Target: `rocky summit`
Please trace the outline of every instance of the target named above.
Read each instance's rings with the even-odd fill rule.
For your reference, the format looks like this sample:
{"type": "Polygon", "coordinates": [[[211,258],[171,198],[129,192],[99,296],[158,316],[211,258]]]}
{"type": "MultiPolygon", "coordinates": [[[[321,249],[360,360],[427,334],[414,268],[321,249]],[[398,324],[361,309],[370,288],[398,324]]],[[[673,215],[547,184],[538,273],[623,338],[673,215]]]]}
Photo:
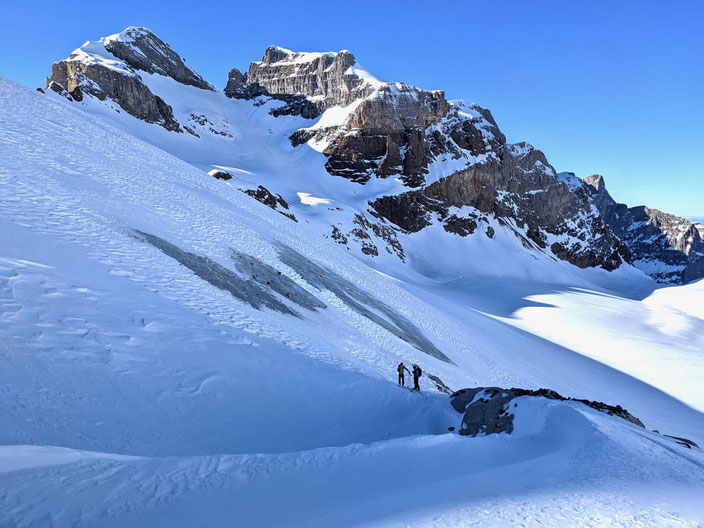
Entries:
{"type": "Polygon", "coordinates": [[[629,207],[625,204],[616,202],[607,191],[603,176],[593,175],[584,179],[584,183],[592,195],[592,199],[604,219],[615,233],[628,247],[631,253],[634,265],[659,282],[668,283],[685,283],[704,277],[704,225],[692,222],[683,218],[643,206],[629,207]]]}
{"type": "MultiPolygon", "coordinates": [[[[582,182],[569,173],[558,174],[543,153],[526,142],[509,144],[489,110],[475,104],[447,99],[442,90],[425,90],[399,82],[384,82],[362,68],[351,52],[297,52],[271,45],[260,60],[251,63],[244,73],[235,67],[230,71],[224,91],[225,101],[255,109],[267,104],[269,116],[299,118],[300,125],[286,132],[290,149],[299,152],[315,151],[322,154],[322,167],[327,176],[370,188],[358,194],[366,196],[364,203],[342,204],[331,210],[342,211],[346,219],[327,224],[327,236],[351,249],[356,246],[365,256],[378,256],[381,248],[405,262],[407,237],[424,230],[440,228],[443,237],[481,237],[492,241],[499,229],[511,234],[526,250],[581,267],[613,270],[631,262],[658,281],[684,283],[704,275],[703,227],[647,207],[631,208],[616,203],[606,192],[601,177],[591,177],[582,182]]],[[[161,86],[163,77],[198,90],[188,96],[217,91],[163,41],[147,29],[131,27],[120,33],[85,43],[67,58],[54,64],[46,86],[70,100],[81,102],[86,97],[102,101],[137,118],[176,133],[185,132],[195,137],[192,141],[230,141],[232,150],[239,149],[232,121],[204,102],[205,111],[179,115],[173,107],[181,102],[161,86]]],[[[241,190],[256,198],[259,182],[241,190]]],[[[277,196],[284,192],[269,183],[263,188],[277,196]]],[[[273,133],[250,130],[247,135],[273,133]]]]}
{"type": "Polygon", "coordinates": [[[63,89],[75,100],[82,101],[84,92],[101,100],[109,98],[130,114],[145,121],[158,124],[169,130],[181,132],[181,127],[174,118],[172,108],[160,97],[151,92],[138,72],[168,76],[181,83],[208,90],[215,89],[195,72],[165,43],[150,31],[144,28],[130,27],[120,33],[102,38],[97,41],[89,41],[75,51],[66,59],[53,64],[51,76],[46,79],[46,88],[61,93],[63,89]]]}

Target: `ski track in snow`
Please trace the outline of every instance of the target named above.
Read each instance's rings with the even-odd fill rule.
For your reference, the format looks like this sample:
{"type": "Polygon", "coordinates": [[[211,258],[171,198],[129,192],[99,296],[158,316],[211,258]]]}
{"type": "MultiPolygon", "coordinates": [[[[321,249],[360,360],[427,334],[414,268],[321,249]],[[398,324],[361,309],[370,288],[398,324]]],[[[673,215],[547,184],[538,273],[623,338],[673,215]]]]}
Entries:
{"type": "MultiPolygon", "coordinates": [[[[418,363],[454,388],[479,385],[550,387],[566,395],[622,404],[652,428],[704,442],[701,390],[701,283],[682,288],[676,299],[661,289],[639,301],[606,293],[618,279],[635,280],[625,272],[612,278],[596,271],[578,272],[531,256],[499,230],[494,245],[478,237],[447,259],[466,263],[466,278],[481,267],[478,250],[499,261],[520,250],[518,286],[502,279],[503,263],[479,281],[438,274],[433,263],[417,261],[405,268],[390,258],[364,260],[325,240],[313,219],[326,204],[297,209],[298,225],[189,164],[135,138],[154,133],[157,145],[172,136],[155,126],[138,122],[134,136],[109,124],[110,120],[0,78],[0,396],[0,526],[220,526],[234,522],[246,526],[558,526],[701,526],[704,460],[700,452],[594,411],[546,404],[529,415],[530,432],[473,439],[445,433],[461,419],[424,376],[422,395],[394,387],[397,362],[418,363]],[[137,229],[233,269],[232,250],[251,255],[286,275],[328,307],[315,312],[300,310],[303,319],[242,303],[135,236],[137,229]],[[331,290],[319,290],[295,269],[280,262],[281,244],[328,269],[413,323],[455,366],[430,357],[356,311],[331,290]],[[584,290],[531,281],[548,271],[584,290]],[[608,355],[602,338],[623,347],[622,356],[608,355]],[[655,376],[664,367],[677,366],[670,377],[655,376]]],[[[272,126],[280,142],[250,147],[272,152],[262,179],[298,158],[294,180],[312,168],[306,154],[281,153],[288,128],[302,126],[298,119],[271,120],[251,126],[272,126]]],[[[410,253],[442,254],[429,230],[408,240],[410,253]]],[[[353,195],[348,182],[322,182],[314,196],[353,195]]],[[[242,102],[225,101],[234,108],[231,123],[247,112],[242,102]]],[[[122,114],[110,117],[123,129],[130,118],[122,114]]],[[[223,105],[221,94],[212,93],[209,105],[223,105]]],[[[155,76],[149,83],[171,84],[155,76]]]]}

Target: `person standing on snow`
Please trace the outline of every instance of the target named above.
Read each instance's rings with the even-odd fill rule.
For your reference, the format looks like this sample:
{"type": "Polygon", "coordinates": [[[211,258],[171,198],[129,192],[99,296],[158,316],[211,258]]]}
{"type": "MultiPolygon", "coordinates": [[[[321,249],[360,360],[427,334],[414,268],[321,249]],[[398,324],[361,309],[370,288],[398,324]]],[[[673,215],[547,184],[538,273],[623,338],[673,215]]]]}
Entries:
{"type": "Polygon", "coordinates": [[[407,369],[403,363],[403,362],[399,363],[399,364],[397,368],[398,374],[398,382],[399,386],[405,386],[405,377],[404,370],[410,374],[411,372],[407,369]]]}
{"type": "Polygon", "coordinates": [[[420,367],[414,363],[413,368],[414,386],[413,390],[420,392],[419,381],[419,379],[422,375],[422,371],[420,367]]]}

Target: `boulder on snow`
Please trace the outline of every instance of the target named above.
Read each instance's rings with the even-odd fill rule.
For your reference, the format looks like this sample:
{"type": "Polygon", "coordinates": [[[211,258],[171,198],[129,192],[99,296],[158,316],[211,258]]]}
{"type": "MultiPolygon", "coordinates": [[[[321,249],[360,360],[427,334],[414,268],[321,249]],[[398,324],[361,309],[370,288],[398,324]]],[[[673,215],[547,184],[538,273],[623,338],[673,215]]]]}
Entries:
{"type": "Polygon", "coordinates": [[[643,423],[621,406],[612,406],[602,402],[579,399],[567,398],[552,390],[548,389],[530,390],[517,388],[505,389],[494,387],[474,387],[460,390],[451,395],[451,404],[456,411],[464,414],[459,434],[474,437],[480,435],[486,435],[513,431],[513,423],[514,415],[511,411],[511,402],[516,398],[524,396],[543,397],[548,399],[566,401],[577,401],[606,414],[617,416],[638,426],[644,428],[643,423]]]}
{"type": "Polygon", "coordinates": [[[214,169],[210,171],[209,170],[208,174],[213,177],[217,179],[224,180],[228,180],[232,179],[232,175],[229,173],[225,171],[214,169]]]}

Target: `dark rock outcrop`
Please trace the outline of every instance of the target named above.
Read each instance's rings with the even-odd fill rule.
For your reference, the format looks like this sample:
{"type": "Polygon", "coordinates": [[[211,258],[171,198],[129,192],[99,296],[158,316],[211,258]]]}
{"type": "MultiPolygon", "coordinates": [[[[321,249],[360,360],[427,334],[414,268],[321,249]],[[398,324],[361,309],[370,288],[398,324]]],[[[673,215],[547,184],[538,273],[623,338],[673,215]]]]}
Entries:
{"type": "Polygon", "coordinates": [[[198,88],[214,91],[213,86],[207,82],[198,74],[184,63],[186,62],[164,42],[147,28],[129,27],[120,34],[104,39],[104,46],[107,51],[130,66],[134,69],[170,77],[183,84],[194,86],[198,88]]]}
{"type": "Polygon", "coordinates": [[[487,435],[513,431],[513,420],[515,415],[511,411],[511,402],[516,398],[525,396],[540,397],[555,400],[579,402],[592,408],[610,415],[617,416],[644,429],[643,423],[620,406],[613,406],[601,402],[579,399],[567,398],[552,390],[547,389],[531,390],[514,388],[504,389],[493,387],[477,387],[469,389],[462,389],[452,394],[451,404],[456,411],[464,414],[459,434],[469,436],[487,435]]]}
{"type": "Polygon", "coordinates": [[[617,203],[610,195],[606,189],[603,177],[599,175],[592,175],[583,180],[591,194],[591,198],[606,222],[617,236],[627,245],[632,256],[634,265],[659,282],[681,284],[704,277],[704,225],[691,222],[683,218],[643,206],[629,207],[625,204],[617,203]]]}
{"type": "Polygon", "coordinates": [[[51,76],[46,81],[47,88],[55,89],[51,83],[57,84],[69,93],[73,100],[81,101],[84,92],[101,100],[109,98],[130,114],[149,123],[156,123],[171,131],[182,132],[181,127],[173,115],[173,109],[165,101],[150,90],[138,73],[140,71],[168,76],[181,83],[208,90],[215,89],[195,72],[165,43],[147,29],[131,27],[121,33],[92,42],[88,42],[71,54],[68,59],[53,63],[51,76]]]}
{"type": "Polygon", "coordinates": [[[398,174],[407,186],[416,187],[422,185],[424,175],[428,173],[428,165],[435,157],[443,153],[457,154],[457,148],[442,134],[427,136],[425,130],[434,125],[438,125],[446,116],[451,108],[442,91],[427,91],[401,84],[380,87],[374,95],[363,100],[354,111],[344,126],[336,130],[322,130],[317,134],[322,138],[330,135],[331,141],[323,152],[328,158],[326,169],[331,174],[348,178],[356,182],[365,183],[374,175],[384,178],[398,174]]]}
{"type": "Polygon", "coordinates": [[[246,76],[236,68],[233,68],[228,75],[228,80],[224,92],[227,97],[242,99],[247,99],[252,98],[253,94],[248,89],[246,82],[246,76]]]}
{"type": "Polygon", "coordinates": [[[232,175],[228,172],[214,169],[214,170],[209,171],[209,175],[217,179],[226,181],[232,179],[232,175]]]}
{"type": "Polygon", "coordinates": [[[294,214],[288,211],[290,206],[280,195],[271,192],[260,184],[256,189],[247,189],[242,191],[253,198],[297,223],[298,221],[294,214]]]}
{"type": "MultiPolygon", "coordinates": [[[[70,101],[82,101],[83,95],[79,87],[74,88],[70,94],[63,86],[56,82],[52,81],[50,83],[47,79],[47,85],[46,89],[54,92],[60,95],[70,101]]],[[[46,93],[43,90],[42,93],[46,93]]]]}
{"type": "Polygon", "coordinates": [[[313,103],[320,112],[331,106],[346,106],[357,99],[368,96],[374,88],[362,77],[352,70],[356,63],[355,57],[347,50],[336,53],[307,53],[295,52],[276,46],[267,48],[261,61],[251,63],[246,78],[248,84],[263,90],[267,94],[274,96],[289,95],[299,95],[313,99],[313,103]]]}
{"type": "Polygon", "coordinates": [[[338,226],[332,225],[331,238],[339,244],[344,245],[349,249],[352,242],[356,243],[363,254],[373,256],[379,256],[379,247],[383,248],[388,254],[394,254],[404,263],[406,259],[405,253],[397,235],[398,228],[389,224],[385,219],[378,217],[371,219],[364,214],[356,213],[352,222],[353,228],[344,232],[338,226]]]}
{"type": "MultiPolygon", "coordinates": [[[[629,259],[629,252],[593,209],[587,191],[573,192],[562,182],[541,152],[526,144],[508,145],[489,111],[476,105],[446,101],[443,91],[428,91],[400,83],[385,83],[369,77],[359,69],[351,53],[295,53],[278,47],[269,47],[260,62],[252,63],[246,76],[234,69],[229,76],[227,91],[234,97],[261,94],[282,99],[288,103],[276,111],[311,117],[313,110],[322,111],[333,106],[348,107],[349,113],[345,119],[328,126],[302,129],[290,136],[293,145],[316,144],[327,158],[326,169],[331,174],[364,184],[372,178],[398,178],[405,186],[416,190],[377,198],[370,203],[373,212],[407,232],[416,232],[439,220],[447,232],[468,237],[481,226],[490,239],[494,234],[487,217],[493,216],[518,235],[526,247],[545,252],[581,267],[599,266],[611,271],[629,259]],[[436,181],[426,182],[432,163],[455,163],[464,168],[436,181]]],[[[337,240],[358,239],[365,254],[376,255],[378,250],[364,229],[344,234],[339,230],[332,233],[337,240]]]]}
{"type": "MultiPolygon", "coordinates": [[[[623,261],[629,261],[629,250],[613,233],[600,216],[592,210],[589,195],[585,190],[573,192],[558,178],[541,151],[524,143],[502,146],[493,157],[444,178],[422,189],[378,198],[370,204],[377,213],[409,232],[416,232],[439,220],[446,231],[464,236],[474,233],[478,224],[487,222],[487,215],[492,215],[515,232],[528,248],[552,252],[556,257],[583,268],[599,266],[610,271],[619,267],[623,261]],[[451,211],[467,206],[474,210],[459,216],[451,211]]],[[[487,226],[486,235],[493,238],[494,230],[489,231],[487,226]]]]}
{"type": "Polygon", "coordinates": [[[55,85],[62,87],[76,100],[81,100],[84,92],[104,101],[108,97],[130,114],[149,123],[156,123],[171,131],[181,131],[181,127],[174,117],[172,108],[162,99],[151,92],[139,76],[132,72],[118,70],[104,66],[99,63],[85,63],[80,60],[74,60],[73,55],[69,59],[52,64],[52,76],[47,79],[47,87],[57,92],[55,85]]]}

